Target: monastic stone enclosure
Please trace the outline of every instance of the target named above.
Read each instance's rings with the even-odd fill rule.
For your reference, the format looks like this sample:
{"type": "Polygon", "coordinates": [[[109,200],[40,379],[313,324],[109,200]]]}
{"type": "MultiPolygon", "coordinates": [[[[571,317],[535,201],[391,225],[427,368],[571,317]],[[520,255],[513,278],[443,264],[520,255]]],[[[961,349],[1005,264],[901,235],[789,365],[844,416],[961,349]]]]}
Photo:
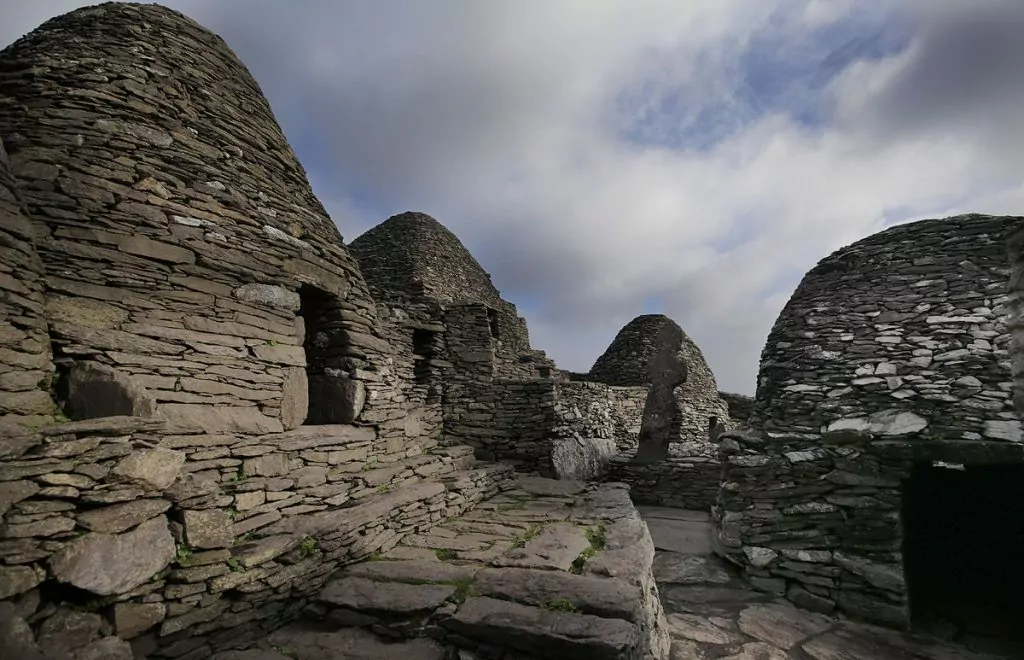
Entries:
{"type": "Polygon", "coordinates": [[[1017,563],[1005,561],[1023,541],[1024,453],[1020,416],[1013,403],[1012,334],[1019,333],[1019,243],[1011,240],[1024,218],[969,215],[900,225],[864,239],[827,257],[806,275],[773,328],[764,351],[750,432],[726,435],[722,447],[724,470],[717,508],[720,551],[744,567],[750,580],[760,588],[786,595],[801,606],[829,613],[837,608],[860,618],[901,626],[955,619],[963,634],[989,635],[1014,629],[1007,621],[1021,615],[1017,599],[1024,577],[1017,563]]]}

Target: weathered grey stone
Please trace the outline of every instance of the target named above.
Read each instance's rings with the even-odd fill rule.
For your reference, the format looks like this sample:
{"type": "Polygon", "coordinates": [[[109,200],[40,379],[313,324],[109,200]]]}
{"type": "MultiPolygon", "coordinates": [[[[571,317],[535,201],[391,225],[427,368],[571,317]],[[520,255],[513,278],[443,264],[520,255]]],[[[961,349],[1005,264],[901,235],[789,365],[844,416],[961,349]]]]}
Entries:
{"type": "Polygon", "coordinates": [[[735,632],[716,626],[705,617],[692,614],[678,613],[670,614],[666,617],[669,629],[673,637],[680,637],[704,644],[717,645],[735,644],[744,638],[735,632]]]}
{"type": "Polygon", "coordinates": [[[247,284],[233,290],[233,295],[241,301],[261,304],[291,312],[296,312],[300,309],[301,301],[299,294],[275,285],[257,284],[247,284]]]}
{"type": "Polygon", "coordinates": [[[114,608],[114,623],[118,637],[124,639],[130,639],[137,636],[161,622],[166,617],[166,604],[159,602],[154,603],[117,603],[114,608]]]}
{"type": "Polygon", "coordinates": [[[791,649],[802,642],[829,629],[833,624],[833,620],[819,614],[808,613],[786,605],[759,604],[749,606],[740,613],[739,624],[740,630],[750,636],[785,650],[791,649]]]}
{"type": "Polygon", "coordinates": [[[38,585],[45,579],[45,572],[33,566],[0,566],[0,599],[6,599],[26,592],[38,585]]]}
{"type": "Polygon", "coordinates": [[[631,656],[641,645],[639,629],[634,625],[619,619],[606,619],[588,615],[546,610],[489,598],[468,598],[453,616],[442,621],[443,626],[464,637],[544,657],[584,657],[595,660],[617,660],[631,656]]]}
{"type": "Polygon", "coordinates": [[[117,464],[111,472],[111,476],[115,476],[145,488],[157,491],[163,491],[170,487],[180,473],[181,469],[185,462],[185,453],[160,447],[149,449],[136,450],[117,464]]]}
{"type": "MultiPolygon", "coordinates": [[[[447,657],[443,648],[436,641],[425,639],[416,639],[402,642],[386,641],[378,638],[368,631],[357,628],[349,628],[333,632],[316,631],[304,626],[296,624],[284,628],[273,633],[268,640],[276,647],[290,649],[300,658],[330,658],[347,659],[371,658],[375,660],[443,660],[447,657]]],[[[217,658],[217,660],[264,660],[264,658],[229,658],[217,658]]]]}
{"type": "Polygon", "coordinates": [[[455,586],[428,584],[406,584],[398,582],[382,582],[356,577],[345,577],[330,582],[319,595],[319,601],[331,605],[368,613],[385,613],[399,615],[415,615],[429,613],[443,605],[455,592],[455,586]]]}
{"type": "Polygon", "coordinates": [[[591,545],[582,528],[572,524],[556,523],[542,528],[535,537],[527,541],[523,547],[510,550],[506,555],[491,562],[496,566],[507,566],[527,568],[547,568],[567,571],[571,566],[573,561],[591,545]]]}
{"type": "Polygon", "coordinates": [[[217,509],[209,509],[207,510],[186,510],[183,514],[183,522],[186,541],[191,548],[202,549],[214,549],[228,547],[232,544],[234,538],[231,530],[232,522],[227,512],[217,509]]]}
{"type": "Polygon", "coordinates": [[[260,476],[273,477],[287,474],[289,470],[289,461],[286,455],[279,453],[273,453],[243,461],[242,466],[243,473],[248,476],[260,476]]]}
{"type": "Polygon", "coordinates": [[[76,520],[78,524],[94,532],[119,533],[165,512],[171,506],[169,501],[161,499],[141,499],[88,510],[78,513],[76,520]]]}
{"type": "Polygon", "coordinates": [[[305,369],[298,367],[286,368],[282,385],[281,422],[285,430],[297,428],[306,420],[309,408],[309,385],[305,369]]]}
{"type": "Polygon", "coordinates": [[[608,464],[618,451],[615,441],[610,438],[569,438],[553,442],[551,459],[552,467],[558,479],[564,479],[582,481],[598,479],[607,471],[608,464]]]}
{"type": "Polygon", "coordinates": [[[176,549],[165,518],[161,516],[143,523],[133,530],[119,535],[112,535],[93,532],[71,542],[50,559],[51,569],[57,579],[100,595],[112,595],[125,593],[144,583],[173,560],[176,549]],[[110,562],[116,556],[117,562],[110,562]]]}
{"type": "Polygon", "coordinates": [[[131,645],[127,642],[119,637],[110,636],[92,643],[78,651],[75,655],[75,660],[133,660],[135,656],[133,655],[131,645]]]}
{"type": "Polygon", "coordinates": [[[11,506],[34,495],[39,492],[40,488],[34,481],[16,481],[0,482],[0,517],[7,513],[11,506]]]}
{"type": "Polygon", "coordinates": [[[487,567],[476,574],[474,584],[479,595],[518,602],[523,604],[541,607],[553,601],[568,600],[583,613],[604,617],[636,621],[642,605],[642,592],[640,588],[620,581],[573,574],[557,571],[511,568],[493,569],[487,567]]]}

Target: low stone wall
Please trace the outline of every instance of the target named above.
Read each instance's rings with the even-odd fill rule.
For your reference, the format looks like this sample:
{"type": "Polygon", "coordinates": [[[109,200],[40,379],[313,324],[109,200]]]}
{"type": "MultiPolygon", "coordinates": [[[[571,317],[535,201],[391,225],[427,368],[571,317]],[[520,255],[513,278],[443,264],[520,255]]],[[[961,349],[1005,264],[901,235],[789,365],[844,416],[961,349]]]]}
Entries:
{"type": "Polygon", "coordinates": [[[719,397],[726,403],[730,420],[729,428],[741,428],[745,426],[753,411],[754,403],[754,398],[750,396],[719,391],[719,397]]]}
{"type": "Polygon", "coordinates": [[[562,381],[556,386],[558,423],[563,436],[573,435],[583,438],[609,438],[614,440],[618,448],[624,451],[635,449],[642,419],[642,414],[647,392],[647,387],[622,387],[593,382],[562,381]]]}
{"type": "Polygon", "coordinates": [[[977,441],[921,442],[913,436],[895,438],[848,431],[823,434],[817,447],[801,448],[804,438],[763,438],[750,434],[731,433],[723,436],[721,458],[723,465],[721,490],[712,516],[716,523],[716,551],[744,568],[749,582],[758,589],[786,596],[800,607],[827,613],[837,609],[861,619],[901,628],[910,623],[902,559],[901,501],[903,481],[908,478],[915,463],[942,461],[966,464],[1024,463],[1024,447],[1013,443],[977,441]]]}
{"type": "Polygon", "coordinates": [[[671,456],[664,462],[640,465],[632,463],[633,454],[620,454],[611,461],[606,480],[629,484],[631,498],[635,504],[674,507],[707,511],[716,503],[722,470],[719,460],[697,456],[693,457],[671,456]]]}
{"type": "Polygon", "coordinates": [[[337,425],[301,428],[274,436],[249,438],[226,435],[185,436],[165,434],[154,419],[105,418],[50,427],[5,440],[11,458],[0,465],[0,599],[35,630],[39,646],[58,652],[84,645],[109,632],[130,641],[137,655],[155,652],[154,657],[200,659],[273,628],[295,616],[335,568],[394,546],[406,533],[425,530],[451,515],[457,515],[507,485],[512,474],[508,466],[473,467],[472,448],[434,447],[428,437],[417,442],[387,440],[389,429],[337,425]]]}

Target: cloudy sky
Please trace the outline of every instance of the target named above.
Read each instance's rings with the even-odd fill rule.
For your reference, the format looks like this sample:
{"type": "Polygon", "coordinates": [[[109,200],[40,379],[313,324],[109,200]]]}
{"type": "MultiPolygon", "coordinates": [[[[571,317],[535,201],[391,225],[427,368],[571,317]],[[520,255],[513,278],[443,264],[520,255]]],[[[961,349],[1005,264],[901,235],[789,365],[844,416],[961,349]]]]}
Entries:
{"type": "MultiPolygon", "coordinates": [[[[640,313],[661,312],[674,317],[702,348],[723,389],[753,394],[760,351],[773,321],[803,274],[829,252],[896,222],[968,212],[1024,214],[1024,2],[1013,0],[370,0],[166,0],[225,38],[259,80],[313,184],[347,241],[394,213],[415,209],[433,215],[457,234],[529,321],[534,343],[567,368],[586,371],[625,322],[640,313]]],[[[47,18],[92,2],[52,0],[0,0],[0,46],[9,43],[47,18]]]]}

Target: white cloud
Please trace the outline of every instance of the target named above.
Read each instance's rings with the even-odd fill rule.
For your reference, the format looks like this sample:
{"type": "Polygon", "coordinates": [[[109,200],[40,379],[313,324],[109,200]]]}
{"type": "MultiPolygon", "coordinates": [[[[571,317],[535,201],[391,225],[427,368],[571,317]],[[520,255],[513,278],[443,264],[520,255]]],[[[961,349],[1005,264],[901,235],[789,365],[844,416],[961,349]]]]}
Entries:
{"type": "MultiPolygon", "coordinates": [[[[411,209],[432,213],[463,239],[513,302],[536,302],[527,315],[534,343],[570,369],[586,370],[622,325],[656,297],[703,349],[723,388],[752,393],[759,355],[771,324],[801,275],[829,252],[881,228],[894,212],[904,219],[964,211],[1021,212],[1024,188],[1006,178],[1024,165],[1019,130],[1004,140],[1024,102],[1019,85],[1004,77],[1020,70],[1022,49],[1001,45],[1024,4],[998,0],[963,5],[950,0],[871,3],[870,8],[850,0],[718,0],[714,2],[569,0],[541,3],[457,0],[306,1],[302,12],[268,1],[169,2],[221,34],[252,68],[291,137],[315,130],[331,158],[305,162],[322,199],[348,239],[388,214],[411,209]],[[914,39],[899,56],[852,64],[822,91],[796,86],[765,112],[746,77],[757,38],[783,50],[779,62],[796,63],[829,55],[808,34],[869,10],[910,21],[914,39]],[[947,80],[934,59],[969,68],[976,54],[994,75],[974,86],[975,102],[946,103],[948,94],[971,80],[947,80]],[[786,109],[811,97],[834,111],[823,124],[800,124],[786,109]],[[672,143],[682,136],[718,131],[725,138],[705,149],[672,143]],[[974,11],[971,34],[991,46],[967,52],[957,21],[974,11]],[[993,51],[1011,59],[1003,66],[990,65],[993,51]],[[639,143],[625,139],[629,129],[645,138],[639,143]]],[[[0,43],[79,3],[0,0],[0,13],[9,16],[0,43]]]]}

